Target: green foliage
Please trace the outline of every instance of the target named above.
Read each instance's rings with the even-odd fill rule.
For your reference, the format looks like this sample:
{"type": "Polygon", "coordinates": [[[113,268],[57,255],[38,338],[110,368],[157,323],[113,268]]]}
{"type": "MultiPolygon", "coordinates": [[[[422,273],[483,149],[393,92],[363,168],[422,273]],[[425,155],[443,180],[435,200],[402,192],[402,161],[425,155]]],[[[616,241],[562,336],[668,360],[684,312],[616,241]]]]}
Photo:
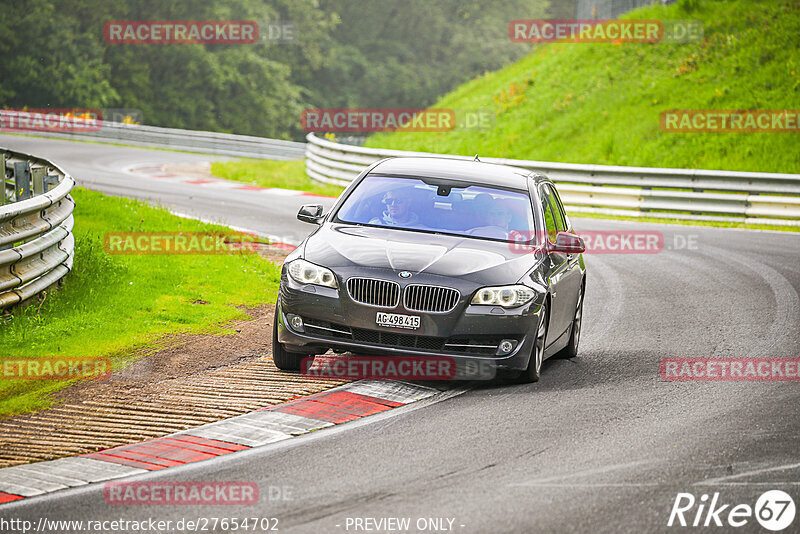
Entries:
{"type": "Polygon", "coordinates": [[[0,49],[5,67],[0,82],[0,108],[42,107],[132,108],[142,110],[145,124],[273,137],[302,139],[299,114],[306,107],[367,106],[423,107],[448,90],[482,72],[497,68],[529,51],[527,46],[511,43],[506,34],[509,20],[543,14],[548,0],[499,0],[487,9],[485,2],[474,0],[404,0],[399,2],[350,0],[218,0],[214,2],[143,0],[100,1],[92,0],[12,0],[4,3],[0,21],[0,49]],[[294,23],[296,39],[290,43],[260,42],[256,44],[107,44],[103,38],[104,23],[117,20],[232,20],[294,23]]]}
{"type": "Polygon", "coordinates": [[[634,19],[699,19],[705,24],[703,41],[683,44],[554,44],[542,46],[524,59],[497,72],[474,79],[439,100],[433,107],[492,111],[496,122],[486,131],[457,131],[442,133],[396,133],[371,136],[367,144],[374,147],[563,162],[800,173],[800,155],[796,133],[665,133],[660,129],[660,112],[675,109],[800,109],[800,3],[777,0],[699,0],[640,9],[625,16],[634,19]]]}

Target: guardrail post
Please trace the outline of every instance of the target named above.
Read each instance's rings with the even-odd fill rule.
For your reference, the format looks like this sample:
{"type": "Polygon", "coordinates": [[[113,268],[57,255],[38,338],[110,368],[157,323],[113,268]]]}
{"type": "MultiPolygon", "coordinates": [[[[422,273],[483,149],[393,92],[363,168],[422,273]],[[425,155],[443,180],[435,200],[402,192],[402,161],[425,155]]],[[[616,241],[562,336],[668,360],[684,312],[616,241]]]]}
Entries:
{"type": "Polygon", "coordinates": [[[44,193],[48,193],[52,185],[58,185],[59,181],[59,177],[56,175],[48,175],[44,177],[44,193]]]}
{"type": "Polygon", "coordinates": [[[0,169],[2,172],[2,177],[0,180],[0,206],[7,204],[6,187],[6,168],[5,161],[6,157],[5,153],[0,153],[0,169]]]}
{"type": "Polygon", "coordinates": [[[40,195],[45,193],[45,187],[44,178],[46,170],[44,167],[36,167],[31,170],[32,176],[33,187],[33,191],[34,195],[40,195]]]}
{"type": "Polygon", "coordinates": [[[27,199],[31,197],[31,175],[29,162],[25,161],[26,162],[14,162],[14,169],[15,191],[15,200],[19,201],[27,199]]]}

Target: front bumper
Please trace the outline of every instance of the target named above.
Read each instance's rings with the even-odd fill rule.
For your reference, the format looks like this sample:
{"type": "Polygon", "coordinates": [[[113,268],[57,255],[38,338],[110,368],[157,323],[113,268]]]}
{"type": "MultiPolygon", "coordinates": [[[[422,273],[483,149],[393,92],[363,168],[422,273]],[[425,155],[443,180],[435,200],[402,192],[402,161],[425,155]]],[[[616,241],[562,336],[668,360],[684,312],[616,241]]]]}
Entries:
{"type": "MultiPolygon", "coordinates": [[[[288,351],[311,354],[320,354],[330,349],[371,355],[376,354],[393,356],[449,356],[459,363],[473,362],[499,369],[524,370],[528,365],[541,312],[541,302],[534,301],[517,309],[509,310],[491,306],[473,306],[468,303],[478,286],[459,288],[461,298],[453,311],[446,313],[427,313],[406,310],[401,303],[393,309],[377,308],[352,301],[339,275],[339,289],[297,284],[283,269],[275,318],[278,323],[278,339],[288,351]],[[381,327],[376,324],[376,315],[378,311],[420,316],[420,328],[413,330],[381,327]],[[500,339],[516,339],[516,347],[507,355],[496,355],[496,350],[487,347],[498,344],[500,339]],[[291,328],[286,314],[300,315],[304,323],[302,330],[291,328]]],[[[434,276],[418,274],[413,283],[452,286],[453,280],[434,276]]]]}

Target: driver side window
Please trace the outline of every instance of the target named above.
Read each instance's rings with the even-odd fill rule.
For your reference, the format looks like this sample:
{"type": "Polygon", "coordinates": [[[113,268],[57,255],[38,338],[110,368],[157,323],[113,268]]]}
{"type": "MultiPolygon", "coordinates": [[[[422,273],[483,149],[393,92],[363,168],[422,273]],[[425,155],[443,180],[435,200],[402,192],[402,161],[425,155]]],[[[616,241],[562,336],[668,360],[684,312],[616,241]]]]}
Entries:
{"type": "Polygon", "coordinates": [[[555,222],[557,232],[563,232],[568,230],[568,228],[562,209],[554,191],[550,185],[547,184],[543,186],[547,200],[551,206],[555,222]]]}
{"type": "Polygon", "coordinates": [[[551,205],[549,201],[546,187],[540,187],[540,197],[544,215],[545,223],[548,239],[551,243],[555,243],[557,233],[556,222],[551,205]]]}

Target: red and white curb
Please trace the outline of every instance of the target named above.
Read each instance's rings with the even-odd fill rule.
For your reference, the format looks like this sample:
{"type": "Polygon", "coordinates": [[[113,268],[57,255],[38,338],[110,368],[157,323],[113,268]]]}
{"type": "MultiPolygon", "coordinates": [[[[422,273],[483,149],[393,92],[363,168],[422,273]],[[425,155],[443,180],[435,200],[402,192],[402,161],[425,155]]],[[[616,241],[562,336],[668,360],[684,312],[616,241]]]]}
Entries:
{"type": "Polygon", "coordinates": [[[158,166],[135,166],[124,169],[124,172],[139,176],[144,176],[166,182],[178,183],[217,189],[223,189],[249,191],[285,196],[307,196],[327,198],[337,198],[303,191],[278,188],[263,187],[255,185],[218,178],[196,178],[184,176],[166,171],[163,165],[158,166]]]}
{"type": "Polygon", "coordinates": [[[265,445],[403,406],[441,393],[439,389],[405,382],[373,381],[358,381],[296,400],[268,407],[246,414],[144,442],[121,446],[79,456],[0,469],[0,503],[11,502],[68,488],[106,481],[200,461],[265,445]]]}

